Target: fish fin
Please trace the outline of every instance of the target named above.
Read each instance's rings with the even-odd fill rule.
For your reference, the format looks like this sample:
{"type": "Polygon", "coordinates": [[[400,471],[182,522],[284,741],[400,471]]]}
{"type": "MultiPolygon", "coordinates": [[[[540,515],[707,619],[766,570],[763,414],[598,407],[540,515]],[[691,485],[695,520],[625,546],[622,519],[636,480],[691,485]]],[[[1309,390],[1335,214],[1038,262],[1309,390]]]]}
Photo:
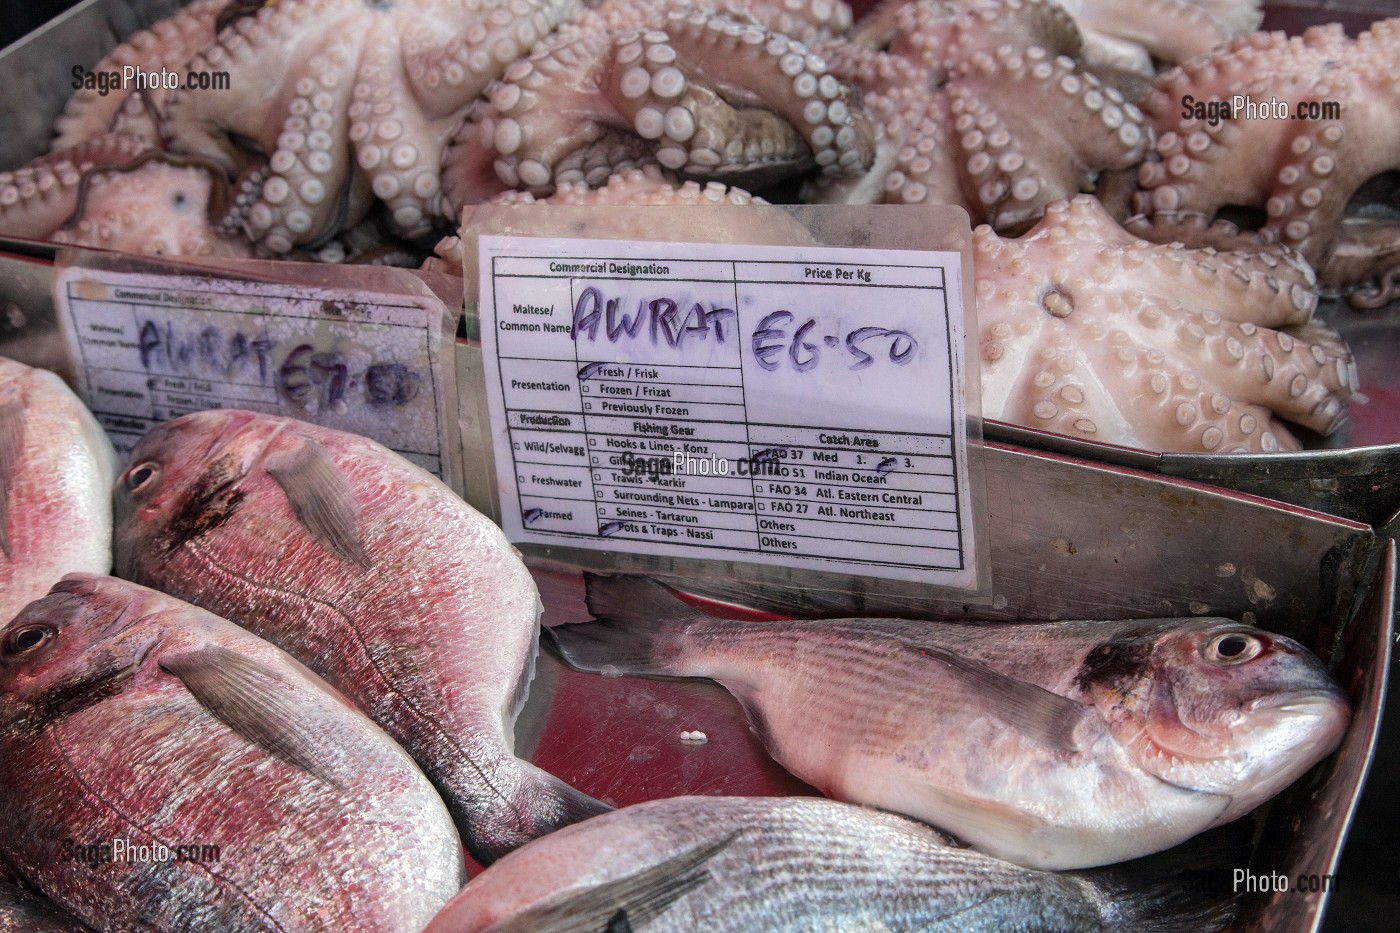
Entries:
{"type": "Polygon", "coordinates": [[[13,557],[9,538],[8,521],[10,492],[13,479],[23,453],[24,435],[24,410],[22,400],[15,398],[0,405],[0,549],[8,559],[13,557]]]}
{"type": "Polygon", "coordinates": [[[686,626],[710,618],[682,601],[659,583],[641,577],[584,575],[589,610],[596,617],[594,622],[554,626],[545,630],[561,656],[571,667],[583,671],[664,676],[689,676],[672,665],[681,650],[680,637],[686,626]]]}
{"type": "Polygon", "coordinates": [[[318,444],[310,440],[299,440],[294,449],[277,451],[269,455],[265,462],[266,471],[282,489],[298,519],[317,543],[346,562],[369,568],[370,562],[356,532],[358,507],[352,488],[329,454],[318,444]]]}
{"type": "Polygon", "coordinates": [[[596,619],[616,622],[645,624],[653,627],[663,621],[673,626],[690,622],[708,620],[708,616],[679,598],[674,592],[655,580],[638,576],[608,576],[584,573],[585,601],[590,612],[596,619]]]}
{"type": "Polygon", "coordinates": [[[705,864],[731,844],[740,833],[735,832],[716,841],[699,845],[638,872],[555,899],[514,917],[506,923],[491,928],[491,933],[629,933],[641,930],[686,895],[704,885],[711,878],[705,864]]]}
{"type": "Polygon", "coordinates": [[[1187,933],[1191,931],[1221,931],[1233,921],[1240,896],[1235,887],[1233,871],[1250,866],[1254,827],[1249,819],[1242,819],[1202,834],[1166,851],[1102,868],[1064,873],[1091,886],[1106,912],[1104,928],[1132,930],[1136,933],[1187,933]]]}
{"type": "Polygon", "coordinates": [[[530,688],[536,676],[540,643],[540,626],[538,622],[543,608],[541,599],[537,591],[536,596],[536,623],[525,662],[512,689],[507,722],[514,723],[529,699],[530,688]]]}
{"type": "Polygon", "coordinates": [[[245,656],[218,646],[211,646],[163,658],[159,662],[160,669],[178,678],[202,706],[231,729],[276,757],[338,788],[342,785],[333,775],[318,745],[318,737],[302,711],[294,706],[290,685],[245,656]]]}
{"type": "Polygon", "coordinates": [[[891,593],[878,578],[869,578],[863,583],[853,577],[855,589],[804,585],[768,584],[761,585],[735,578],[711,577],[684,580],[683,588],[687,594],[714,603],[725,604],[751,612],[756,611],[793,619],[880,617],[926,618],[927,604],[914,597],[891,593]]]}
{"type": "Polygon", "coordinates": [[[1073,732],[1085,716],[1094,715],[1090,707],[1037,686],[1006,676],[979,662],[957,655],[940,647],[910,645],[907,650],[916,652],[943,666],[968,688],[974,690],[987,711],[1030,738],[1056,750],[1077,751],[1073,732]]]}
{"type": "Polygon", "coordinates": [[[449,801],[449,807],[459,825],[468,828],[462,834],[471,856],[484,867],[529,841],[548,834],[558,829],[615,810],[612,806],[597,800],[531,763],[520,761],[517,788],[508,802],[485,811],[479,806],[459,813],[449,801]]]}
{"type": "Polygon", "coordinates": [[[919,786],[916,793],[921,804],[927,811],[939,814],[938,832],[946,831],[956,836],[970,832],[969,827],[975,827],[984,839],[1001,840],[1025,840],[1044,827],[1043,820],[1013,805],[987,800],[972,800],[930,784],[919,786]]]}

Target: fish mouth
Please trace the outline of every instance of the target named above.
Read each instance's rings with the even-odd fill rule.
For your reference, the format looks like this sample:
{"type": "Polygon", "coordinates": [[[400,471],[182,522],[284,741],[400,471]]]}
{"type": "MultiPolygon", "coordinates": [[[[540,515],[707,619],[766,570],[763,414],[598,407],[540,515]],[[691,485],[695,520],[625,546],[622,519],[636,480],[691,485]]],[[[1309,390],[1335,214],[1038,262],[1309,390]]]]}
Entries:
{"type": "Polygon", "coordinates": [[[1273,694],[1257,698],[1245,704],[1244,710],[1247,714],[1268,713],[1302,716],[1311,716],[1321,718],[1339,711],[1349,712],[1351,708],[1350,699],[1338,688],[1324,689],[1314,688],[1273,694]]]}

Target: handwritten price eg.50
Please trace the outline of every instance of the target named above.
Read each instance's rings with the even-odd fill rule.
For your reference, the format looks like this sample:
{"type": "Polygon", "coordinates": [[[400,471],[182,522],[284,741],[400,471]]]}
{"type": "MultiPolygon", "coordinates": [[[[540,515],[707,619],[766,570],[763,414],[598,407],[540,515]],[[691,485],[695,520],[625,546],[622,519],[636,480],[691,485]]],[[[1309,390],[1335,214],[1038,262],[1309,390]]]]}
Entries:
{"type": "Polygon", "coordinates": [[[784,357],[796,372],[807,372],[819,365],[824,347],[834,350],[850,360],[847,369],[862,370],[883,359],[900,366],[910,364],[918,351],[918,342],[908,331],[870,326],[861,327],[847,332],[844,336],[812,334],[817,324],[815,318],[809,318],[789,334],[787,326],[797,320],[791,312],[782,310],[765,315],[751,337],[751,349],[756,362],[765,370],[776,371],[784,362],[784,357]]]}

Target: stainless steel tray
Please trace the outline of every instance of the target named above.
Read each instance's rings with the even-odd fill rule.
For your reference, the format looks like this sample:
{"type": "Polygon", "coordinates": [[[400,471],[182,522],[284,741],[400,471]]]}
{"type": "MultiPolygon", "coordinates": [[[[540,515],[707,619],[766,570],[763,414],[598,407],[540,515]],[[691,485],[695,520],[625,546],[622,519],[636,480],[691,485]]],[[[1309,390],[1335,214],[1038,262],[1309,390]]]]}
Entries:
{"type": "MultiPolygon", "coordinates": [[[[1393,634],[1397,547],[1362,524],[1152,474],[991,444],[986,454],[995,598],[991,605],[966,606],[953,599],[912,604],[885,594],[876,583],[824,590],[790,587],[775,571],[760,592],[740,597],[730,576],[676,577],[666,582],[711,603],[716,614],[766,613],[789,616],[886,615],[1026,621],[1050,618],[1113,618],[1202,613],[1254,617],[1261,626],[1297,638],[1327,660],[1354,701],[1356,713],[1340,750],[1259,814],[1262,835],[1249,868],[1254,873],[1308,879],[1336,876],[1336,866],[1375,746],[1393,634]]],[[[572,672],[546,654],[519,732],[519,745],[533,760],[594,796],[623,805],[685,793],[745,795],[815,793],[773,763],[749,729],[739,705],[718,686],[704,682],[602,677],[572,672]],[[679,733],[699,729],[710,741],[700,748],[680,744],[679,733]]],[[[1303,933],[1319,928],[1329,891],[1294,891],[1245,895],[1234,930],[1303,933]]],[[[535,568],[549,625],[588,619],[577,569],[540,561],[535,568]]]]}

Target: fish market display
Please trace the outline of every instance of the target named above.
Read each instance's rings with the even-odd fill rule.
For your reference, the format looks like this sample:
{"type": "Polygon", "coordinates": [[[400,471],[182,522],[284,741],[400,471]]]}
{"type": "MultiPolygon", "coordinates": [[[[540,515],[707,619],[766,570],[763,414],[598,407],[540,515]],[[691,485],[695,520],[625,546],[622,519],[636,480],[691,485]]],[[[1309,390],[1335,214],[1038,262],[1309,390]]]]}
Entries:
{"type": "MultiPolygon", "coordinates": [[[[846,3],[688,0],[491,0],[403,0],[383,7],[354,0],[295,0],[257,4],[202,0],[94,62],[57,125],[56,151],[0,175],[0,232],[166,255],[287,256],[331,261],[412,256],[454,229],[465,205],[586,185],[596,189],[645,165],[678,194],[686,183],[738,184],[760,195],[833,201],[958,204],[1002,235],[1062,230],[1045,214],[1080,195],[1104,197],[1113,228],[1077,232],[1015,282],[1017,317],[981,328],[990,351],[1020,343],[996,362],[988,416],[1103,443],[1185,453],[1271,452],[1299,447],[1285,420],[1324,433],[1340,424],[1355,388],[1348,351],[1320,324],[1281,340],[1287,381],[1266,368],[1280,354],[1255,348],[1254,329],[1272,326],[1235,307],[1239,262],[1166,248],[1182,276],[1158,277],[1135,257],[1137,239],[1255,251],[1251,266],[1296,265],[1291,247],[1321,269],[1323,282],[1361,304],[1385,303],[1395,293],[1394,136],[1400,101],[1387,75],[1400,19],[1382,21],[1353,41],[1336,29],[1313,29],[1301,40],[1258,32],[1254,0],[1138,4],[1043,0],[890,1],[857,24],[846,3]],[[1203,118],[1187,101],[1220,108],[1237,96],[1342,107],[1318,120],[1203,118]],[[122,67],[202,75],[210,81],[128,94],[101,84],[122,67]],[[1219,285],[1196,305],[1174,306],[1176,287],[1195,294],[1196,276],[1219,285]],[[1150,84],[1158,64],[1182,62],[1150,84]],[[1241,326],[1213,332],[1215,315],[1241,326]]],[[[1288,272],[1271,277],[1290,295],[1296,278],[1288,272]]],[[[1316,279],[1307,271],[1304,301],[1316,301],[1316,279]]]]}
{"type": "Polygon", "coordinates": [[[329,680],[406,748],[441,790],[473,856],[486,863],[529,839],[607,808],[512,755],[512,724],[528,687],[538,643],[539,598],[530,575],[501,531],[434,477],[369,439],[284,418],[227,410],[191,414],[159,426],[139,442],[117,488],[117,564],[120,574],[222,614],[283,648],[329,680]]]}
{"type": "Polygon", "coordinates": [[[5,881],[0,881],[0,933],[82,933],[91,929],[75,919],[64,914],[42,897],[23,890],[5,881]]]}
{"type": "Polygon", "coordinates": [[[0,631],[0,854],[58,905],[99,929],[225,930],[349,930],[416,931],[460,888],[465,876],[459,839],[439,796],[407,755],[325,683],[281,651],[227,621],[167,596],[114,578],[73,574],[0,631]]]}
{"type": "Polygon", "coordinates": [[[472,881],[432,922],[424,933],[536,933],[562,930],[732,933],[828,931],[1080,931],[1212,931],[1229,922],[1234,901],[1228,886],[1189,890],[1182,880],[1227,865],[1235,848],[1216,839],[1181,865],[1169,859],[1093,872],[1059,874],[1022,868],[971,850],[956,848],[933,829],[892,814],[815,798],[683,797],[638,804],[568,828],[520,849],[472,881]]]}
{"type": "Polygon", "coordinates": [[[772,756],[799,777],[838,799],[873,805],[918,817],[993,855],[1034,868],[1061,869],[1101,865],[1158,851],[1252,811],[1337,747],[1349,721],[1350,703],[1316,658],[1287,638],[1223,619],[1207,618],[1007,625],[973,625],[885,619],[751,623],[709,618],[651,580],[593,577],[589,582],[589,608],[600,621],[549,629],[569,664],[586,671],[714,678],[738,698],[772,756]]]}
{"type": "Polygon", "coordinates": [[[108,439],[91,414],[57,375],[0,357],[0,622],[8,620],[29,602],[43,595],[66,572],[106,573],[111,567],[112,512],[109,492],[115,475],[115,456],[108,439]]]}

